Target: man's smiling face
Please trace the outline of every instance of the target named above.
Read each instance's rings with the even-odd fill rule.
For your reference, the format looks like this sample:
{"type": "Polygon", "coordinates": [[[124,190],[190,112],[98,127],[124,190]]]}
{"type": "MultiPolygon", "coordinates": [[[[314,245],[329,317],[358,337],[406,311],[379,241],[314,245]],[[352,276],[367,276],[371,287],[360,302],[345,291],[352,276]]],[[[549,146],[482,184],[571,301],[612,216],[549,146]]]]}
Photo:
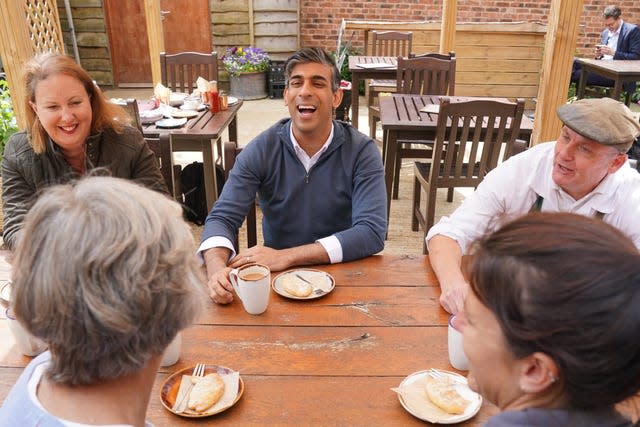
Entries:
{"type": "Polygon", "coordinates": [[[332,91],[332,70],[330,66],[313,62],[297,64],[292,70],[284,94],[285,103],[288,107],[292,119],[294,135],[300,144],[308,138],[327,138],[331,129],[334,108],[340,105],[342,94],[342,90],[332,91]]]}

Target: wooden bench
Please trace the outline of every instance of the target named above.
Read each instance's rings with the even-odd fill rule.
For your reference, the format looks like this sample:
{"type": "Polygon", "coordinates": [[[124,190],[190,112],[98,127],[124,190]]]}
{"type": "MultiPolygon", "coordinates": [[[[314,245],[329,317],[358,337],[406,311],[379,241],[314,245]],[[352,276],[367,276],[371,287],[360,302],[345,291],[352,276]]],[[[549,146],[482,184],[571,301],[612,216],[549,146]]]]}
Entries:
{"type": "MultiPolygon", "coordinates": [[[[461,96],[486,96],[526,99],[526,109],[534,108],[533,100],[538,94],[546,26],[536,22],[521,22],[515,23],[501,22],[499,23],[458,23],[456,27],[455,50],[457,62],[455,94],[461,96]]],[[[395,22],[346,20],[344,29],[346,35],[360,30],[360,40],[364,40],[365,54],[370,51],[370,42],[369,33],[374,30],[381,31],[413,31],[413,53],[438,52],[439,48],[441,26],[441,22],[395,22]]]]}

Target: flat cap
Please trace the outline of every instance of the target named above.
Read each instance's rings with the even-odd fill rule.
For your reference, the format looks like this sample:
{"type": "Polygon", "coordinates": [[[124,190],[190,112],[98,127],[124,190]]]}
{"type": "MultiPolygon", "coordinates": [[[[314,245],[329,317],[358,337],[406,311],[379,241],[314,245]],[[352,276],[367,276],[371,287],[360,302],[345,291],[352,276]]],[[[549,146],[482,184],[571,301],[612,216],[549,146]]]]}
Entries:
{"type": "Polygon", "coordinates": [[[569,104],[562,105],[557,110],[557,115],[565,125],[584,137],[595,141],[601,144],[615,147],[621,152],[627,152],[635,139],[640,133],[640,123],[627,106],[622,103],[610,98],[595,98],[593,99],[581,99],[569,104]]]}

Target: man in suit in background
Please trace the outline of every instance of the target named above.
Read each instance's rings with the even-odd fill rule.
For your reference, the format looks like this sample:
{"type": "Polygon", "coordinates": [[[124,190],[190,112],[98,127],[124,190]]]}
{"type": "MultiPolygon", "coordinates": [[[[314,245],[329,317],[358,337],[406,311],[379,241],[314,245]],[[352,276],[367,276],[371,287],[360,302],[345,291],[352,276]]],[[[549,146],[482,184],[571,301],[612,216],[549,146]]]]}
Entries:
{"type": "MultiPolygon", "coordinates": [[[[640,60],[640,30],[637,26],[623,21],[621,17],[621,9],[617,6],[608,6],[604,9],[603,16],[605,29],[602,31],[600,44],[597,44],[595,51],[596,59],[607,60],[640,60]]],[[[611,87],[614,85],[614,81],[596,74],[587,74],[587,85],[593,85],[611,87]]],[[[580,78],[581,70],[581,65],[574,59],[571,81],[578,83],[580,78]]],[[[630,93],[635,92],[636,83],[632,82],[624,84],[624,90],[630,93]]]]}

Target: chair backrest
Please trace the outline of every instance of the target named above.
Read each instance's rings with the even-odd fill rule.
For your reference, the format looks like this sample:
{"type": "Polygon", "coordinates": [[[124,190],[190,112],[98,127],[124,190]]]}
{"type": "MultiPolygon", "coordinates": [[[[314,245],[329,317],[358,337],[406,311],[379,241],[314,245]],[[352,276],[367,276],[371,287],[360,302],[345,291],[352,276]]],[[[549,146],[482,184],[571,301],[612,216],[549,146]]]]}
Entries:
{"type": "Polygon", "coordinates": [[[139,114],[139,110],[137,101],[132,98],[127,99],[125,104],[120,104],[127,112],[131,118],[133,126],[137,128],[142,134],[142,126],[139,114]]]}
{"type": "Polygon", "coordinates": [[[455,93],[455,84],[456,62],[455,54],[451,53],[450,55],[430,54],[421,57],[409,58],[398,57],[397,73],[396,77],[397,83],[397,92],[400,93],[440,95],[446,95],[453,96],[455,93]]]}
{"type": "Polygon", "coordinates": [[[430,171],[430,179],[432,187],[477,187],[488,172],[512,155],[515,140],[519,132],[524,108],[524,100],[520,99],[515,103],[492,100],[475,100],[451,103],[449,97],[443,97],[440,106],[432,161],[432,165],[440,165],[440,167],[432,167],[430,171]]]}
{"type": "MultiPolygon", "coordinates": [[[[242,148],[238,147],[236,142],[232,141],[226,141],[223,146],[223,164],[225,175],[225,182],[228,180],[230,172],[234,165],[236,157],[242,150],[242,148]]],[[[257,230],[256,207],[254,202],[246,216],[247,246],[250,247],[257,245],[257,230]]],[[[236,252],[238,252],[238,240],[236,237],[236,252]]]]}
{"type": "Polygon", "coordinates": [[[412,32],[384,31],[385,32],[373,31],[371,33],[372,52],[371,56],[401,56],[406,57],[410,54],[412,47],[412,32]]]}
{"type": "Polygon", "coordinates": [[[174,199],[176,198],[174,168],[172,154],[172,147],[170,134],[166,133],[167,134],[162,134],[157,137],[145,137],[147,144],[156,157],[160,170],[170,194],[174,199]]]}
{"type": "Polygon", "coordinates": [[[217,52],[206,53],[186,52],[174,54],[167,54],[161,51],[160,55],[161,75],[162,84],[174,91],[190,93],[196,88],[196,79],[201,76],[208,81],[213,80],[218,80],[218,63],[217,52]]]}

